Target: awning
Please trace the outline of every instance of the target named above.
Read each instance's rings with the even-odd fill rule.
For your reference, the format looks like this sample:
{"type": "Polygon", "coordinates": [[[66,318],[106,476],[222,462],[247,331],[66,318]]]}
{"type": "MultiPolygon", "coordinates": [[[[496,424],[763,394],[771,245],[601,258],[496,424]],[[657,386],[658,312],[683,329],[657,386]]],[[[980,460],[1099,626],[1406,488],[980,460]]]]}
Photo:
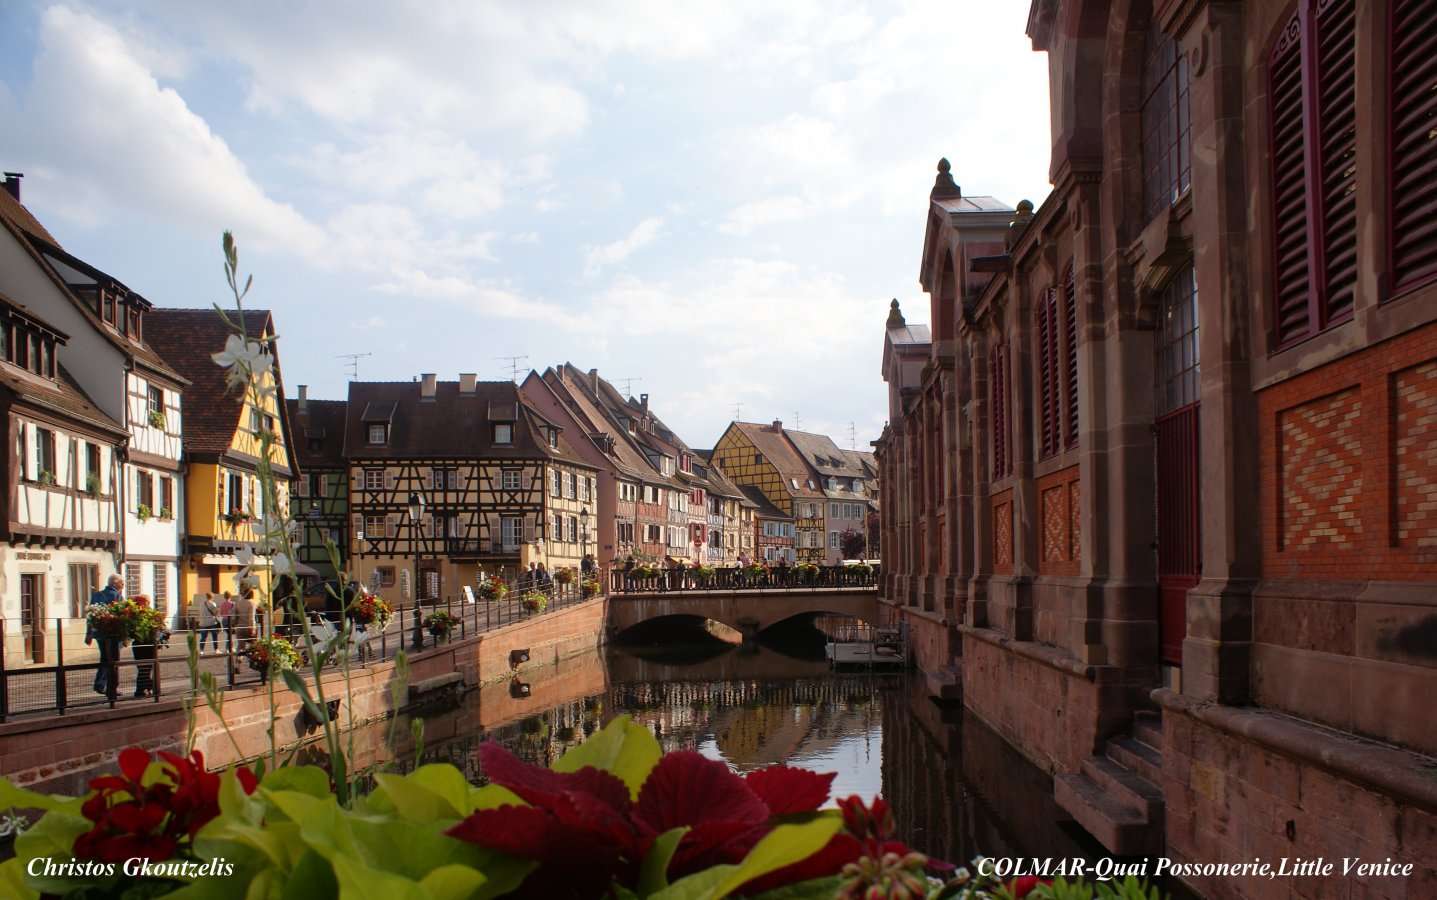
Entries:
{"type": "Polygon", "coordinates": [[[293,565],[293,572],[301,577],[318,576],[322,573],[312,567],[300,561],[295,561],[293,565]]]}

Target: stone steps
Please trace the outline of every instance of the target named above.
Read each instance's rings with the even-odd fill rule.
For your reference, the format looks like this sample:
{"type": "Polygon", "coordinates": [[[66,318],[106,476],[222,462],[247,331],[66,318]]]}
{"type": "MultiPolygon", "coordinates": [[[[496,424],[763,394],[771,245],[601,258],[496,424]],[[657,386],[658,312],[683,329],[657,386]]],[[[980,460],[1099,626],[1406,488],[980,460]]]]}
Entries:
{"type": "Polygon", "coordinates": [[[1055,800],[1086,830],[1117,856],[1157,855],[1163,851],[1164,800],[1159,786],[1161,774],[1161,720],[1154,714],[1141,714],[1134,726],[1132,736],[1110,739],[1105,746],[1105,755],[1090,757],[1082,762],[1079,773],[1056,776],[1054,784],[1055,800]]]}

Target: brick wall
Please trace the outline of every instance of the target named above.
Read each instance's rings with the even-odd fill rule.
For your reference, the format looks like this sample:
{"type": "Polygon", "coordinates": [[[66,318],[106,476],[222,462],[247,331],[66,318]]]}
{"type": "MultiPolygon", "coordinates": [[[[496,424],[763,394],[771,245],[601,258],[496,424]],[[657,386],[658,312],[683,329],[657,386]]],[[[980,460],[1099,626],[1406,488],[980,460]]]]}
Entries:
{"type": "Polygon", "coordinates": [[[1352,354],[1259,393],[1263,578],[1270,579],[1348,580],[1352,579],[1437,580],[1437,325],[1431,325],[1352,354]]]}

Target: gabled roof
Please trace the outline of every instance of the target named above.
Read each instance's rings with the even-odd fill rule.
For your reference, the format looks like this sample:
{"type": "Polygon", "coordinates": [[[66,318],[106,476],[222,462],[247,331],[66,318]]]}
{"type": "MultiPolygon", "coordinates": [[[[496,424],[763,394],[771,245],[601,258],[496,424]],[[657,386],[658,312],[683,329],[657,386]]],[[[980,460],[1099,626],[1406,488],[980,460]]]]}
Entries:
{"type": "Polygon", "coordinates": [[[829,436],[790,430],[785,433],[799,453],[810,466],[822,476],[830,476],[844,478],[864,477],[863,471],[850,467],[849,461],[842,451],[829,436]]]}
{"type": "Polygon", "coordinates": [[[843,453],[855,467],[862,471],[864,479],[876,479],[878,474],[878,468],[874,454],[868,451],[863,451],[843,449],[843,453]]]}
{"type": "MultiPolygon", "coordinates": [[[[222,351],[231,332],[229,328],[214,310],[155,308],[145,315],[145,332],[149,341],[171,367],[191,382],[184,392],[183,430],[186,450],[204,457],[219,457],[231,448],[236,431],[240,428],[244,397],[240,389],[230,390],[226,382],[226,370],[215,363],[210,355],[222,351]]],[[[295,465],[294,446],[286,407],[277,347],[271,343],[279,410],[291,470],[295,465]]],[[[251,339],[275,333],[272,315],[267,309],[244,310],[243,321],[245,332],[251,339]]],[[[233,321],[239,313],[227,312],[233,321]]]]}
{"type": "Polygon", "coordinates": [[[349,416],[345,427],[344,454],[347,459],[404,459],[429,457],[454,460],[487,458],[554,459],[585,468],[594,468],[577,454],[562,435],[557,448],[550,448],[538,430],[543,420],[533,408],[523,402],[513,381],[476,382],[473,393],[462,393],[458,381],[435,381],[433,399],[423,399],[421,381],[403,382],[350,382],[347,408],[360,413],[349,416]],[[381,422],[389,424],[388,441],[383,446],[368,443],[367,425],[381,422]],[[512,424],[512,444],[494,444],[495,424],[512,424]]]}
{"type": "Polygon", "coordinates": [[[562,381],[586,415],[595,421],[604,423],[608,434],[614,438],[614,458],[636,478],[648,483],[688,489],[687,485],[675,478],[662,475],[645,452],[645,447],[651,452],[659,452],[658,444],[645,438],[652,438],[640,426],[630,432],[621,418],[640,422],[645,414],[640,403],[625,399],[610,383],[598,376],[597,369],[586,373],[569,363],[562,365],[562,381]]]}
{"type": "Polygon", "coordinates": [[[718,466],[710,464],[707,470],[707,474],[710,494],[727,498],[739,498],[744,496],[739,486],[730,481],[718,466]]]}
{"type": "Polygon", "coordinates": [[[323,400],[307,399],[301,412],[298,399],[286,400],[289,421],[294,432],[289,435],[289,441],[302,469],[326,468],[330,469],[346,467],[347,463],[344,453],[345,422],[348,405],[345,400],[323,400]],[[311,442],[317,442],[315,450],[310,450],[311,442]]]}
{"type": "Polygon", "coordinates": [[[166,363],[148,339],[150,322],[150,303],[117,279],[66,252],[30,212],[5,190],[0,189],[0,225],[13,234],[17,241],[100,336],[136,362],[182,386],[185,379],[166,363]],[[135,299],[145,311],[141,328],[144,338],[122,335],[103,321],[89,304],[76,294],[64,274],[65,268],[99,282],[113,284],[135,299]]]}
{"type": "Polygon", "coordinates": [[[57,380],[52,383],[37,376],[28,376],[9,364],[0,362],[0,389],[9,395],[14,402],[48,410],[60,416],[111,434],[117,442],[123,440],[128,434],[119,424],[96,407],[62,364],[56,364],[57,380]]]}
{"type": "Polygon", "coordinates": [[[738,488],[744,496],[756,509],[756,515],[763,518],[793,521],[793,517],[777,507],[766,497],[761,489],[756,486],[746,485],[739,485],[738,488]]]}
{"type": "Polygon", "coordinates": [[[815,478],[815,474],[808,466],[790,441],[781,425],[762,424],[734,421],[731,425],[740,431],[781,475],[784,490],[794,497],[811,498],[822,498],[824,494],[815,480],[813,488],[807,483],[815,478]]]}

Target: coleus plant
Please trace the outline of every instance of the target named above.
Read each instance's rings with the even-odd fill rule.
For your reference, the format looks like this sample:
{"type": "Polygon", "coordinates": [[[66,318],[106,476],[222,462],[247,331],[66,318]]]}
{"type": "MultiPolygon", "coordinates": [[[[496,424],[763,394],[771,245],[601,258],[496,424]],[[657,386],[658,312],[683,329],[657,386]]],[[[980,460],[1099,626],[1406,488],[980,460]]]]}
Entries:
{"type": "Polygon", "coordinates": [[[480,750],[489,785],[472,787],[454,765],[427,764],[406,775],[377,773],[374,790],[342,807],[326,770],[310,766],[280,767],[259,780],[248,770],[208,773],[198,752],[185,759],[131,748],[120,755],[121,775],[96,778],[88,797],[72,799],[31,793],[0,779],[0,807],[42,808],[47,814],[15,841],[16,857],[0,865],[0,895],[17,898],[114,896],[187,898],[280,897],[490,898],[498,896],[697,900],[730,896],[801,898],[922,896],[924,858],[888,838],[891,822],[881,801],[840,800],[841,809],[824,809],[833,777],[778,765],[739,777],[724,764],[688,750],[664,754],[649,730],[621,716],[556,762],[552,770],[526,764],[493,742],[480,750]],[[149,861],[151,870],[137,875],[130,860],[149,861]],[[890,890],[910,885],[919,893],[890,890]]]}

